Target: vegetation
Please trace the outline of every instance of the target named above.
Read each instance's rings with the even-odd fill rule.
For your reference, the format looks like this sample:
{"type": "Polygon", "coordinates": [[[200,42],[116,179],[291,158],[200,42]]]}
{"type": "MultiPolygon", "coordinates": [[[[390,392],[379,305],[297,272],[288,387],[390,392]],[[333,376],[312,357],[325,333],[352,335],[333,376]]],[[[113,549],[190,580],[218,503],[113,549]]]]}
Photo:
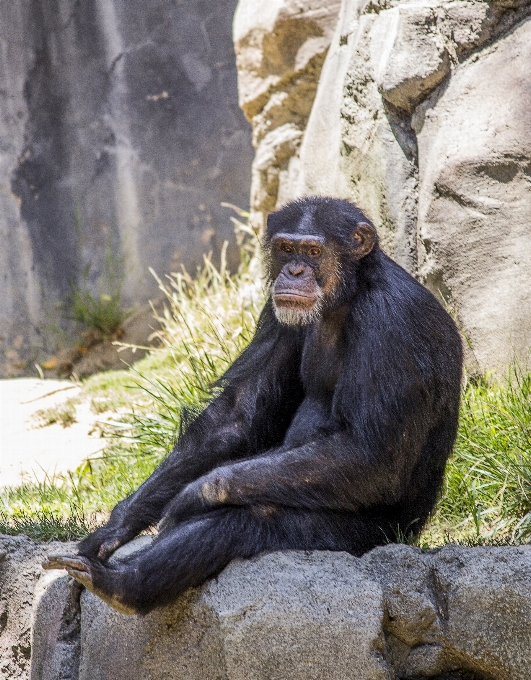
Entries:
{"type": "MultiPolygon", "coordinates": [[[[75,539],[81,537],[102,521],[116,502],[133,491],[158,464],[171,447],[178,432],[182,408],[199,409],[211,392],[209,386],[224,370],[249,341],[263,301],[255,236],[247,227],[238,222],[238,235],[242,252],[242,265],[234,277],[227,271],[223,252],[220,268],[214,267],[210,258],[206,258],[203,267],[194,278],[185,272],[173,275],[159,284],[167,300],[160,337],[163,345],[126,372],[108,372],[88,379],[84,385],[84,393],[95,412],[112,416],[103,427],[110,442],[101,458],[84,463],[70,475],[47,480],[43,483],[5,491],[0,498],[0,532],[25,533],[37,538],[75,539]]],[[[504,382],[497,382],[491,377],[467,382],[463,390],[460,428],[454,454],[448,465],[443,496],[432,520],[418,543],[424,547],[433,547],[449,541],[472,545],[516,543],[529,540],[531,533],[531,375],[514,369],[504,382]]]]}
{"type": "Polygon", "coordinates": [[[45,427],[57,423],[61,424],[65,428],[70,426],[76,422],[76,411],[77,399],[69,399],[63,404],[59,406],[42,409],[36,412],[35,417],[40,427],[45,427]]]}
{"type": "Polygon", "coordinates": [[[95,295],[90,291],[87,282],[91,267],[90,262],[85,268],[83,279],[85,284],[81,287],[73,285],[68,304],[68,313],[71,319],[86,329],[99,332],[105,337],[110,337],[118,330],[131,311],[123,308],[122,301],[122,290],[124,279],[123,273],[124,265],[123,258],[117,258],[113,254],[110,241],[107,246],[102,275],[102,286],[105,291],[95,295]]]}
{"type": "Polygon", "coordinates": [[[71,297],[70,315],[72,320],[83,325],[84,327],[100,331],[105,336],[111,336],[120,326],[129,313],[122,308],[121,297],[121,292],[110,294],[102,294],[95,296],[86,288],[81,288],[73,287],[71,297]]]}
{"type": "Polygon", "coordinates": [[[440,541],[446,538],[475,543],[523,542],[531,538],[531,375],[514,367],[502,383],[487,378],[477,381],[470,381],[463,390],[459,432],[454,453],[447,468],[444,492],[435,516],[424,538],[440,541]]]}

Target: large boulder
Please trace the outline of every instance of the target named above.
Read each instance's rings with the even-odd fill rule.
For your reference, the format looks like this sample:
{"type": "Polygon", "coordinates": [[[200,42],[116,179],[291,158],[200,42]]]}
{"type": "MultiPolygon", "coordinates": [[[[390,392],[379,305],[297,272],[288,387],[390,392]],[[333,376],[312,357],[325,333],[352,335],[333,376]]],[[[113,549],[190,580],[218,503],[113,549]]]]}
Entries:
{"type": "Polygon", "coordinates": [[[32,652],[32,680],[52,680],[71,677],[81,680],[125,680],[130,678],[186,680],[298,680],[415,680],[431,678],[455,680],[528,680],[531,661],[531,547],[469,548],[450,546],[428,552],[400,544],[377,548],[361,558],[334,552],[281,552],[233,562],[219,576],[180,598],[175,604],[156,610],[145,617],[121,615],[89,592],[82,593],[80,628],[74,628],[78,609],[60,571],[55,573],[58,583],[52,588],[54,574],[46,576],[46,594],[40,598],[32,639],[42,641],[32,652]],[[62,674],[52,675],[49,669],[62,669],[62,674]]]}
{"type": "Polygon", "coordinates": [[[246,209],[248,204],[252,155],[250,127],[239,109],[231,23],[237,0],[170,2],[166,0],[93,0],[85,2],[37,0],[2,3],[0,93],[0,263],[3,291],[0,301],[0,376],[33,370],[33,361],[42,359],[58,337],[50,329],[64,326],[68,305],[58,309],[71,292],[72,283],[95,294],[116,292],[122,283],[124,307],[143,302],[157,294],[157,283],[147,269],[152,266],[159,275],[178,270],[182,262],[192,272],[209,250],[219,254],[224,241],[230,239],[229,257],[233,267],[238,262],[229,210],[219,204],[225,201],[246,209]]]}
{"type": "Polygon", "coordinates": [[[383,639],[380,627],[383,612],[381,588],[375,581],[352,567],[354,559],[345,554],[315,553],[277,553],[246,562],[235,562],[204,589],[190,592],[175,605],[155,612],[144,619],[123,616],[111,610],[92,594],[87,593],[82,596],[82,652],[79,680],[127,680],[131,677],[181,679],[244,680],[266,678],[273,680],[305,680],[326,678],[388,680],[389,676],[381,654],[383,639]]]}
{"type": "Polygon", "coordinates": [[[419,247],[419,275],[434,289],[438,289],[452,302],[456,302],[456,312],[463,332],[471,343],[477,363],[482,367],[494,367],[507,360],[529,356],[531,344],[531,143],[531,78],[528,66],[531,62],[531,20],[527,20],[489,47],[456,68],[444,91],[418,108],[412,122],[417,134],[419,154],[418,227],[419,247]]]}
{"type": "MultiPolygon", "coordinates": [[[[276,177],[275,191],[266,202],[252,200],[255,210],[271,209],[286,200],[307,194],[330,195],[353,200],[366,211],[379,229],[384,248],[408,270],[421,279],[451,309],[465,337],[468,365],[474,370],[504,369],[513,360],[531,364],[530,230],[531,204],[529,197],[531,76],[528,71],[531,24],[531,0],[521,0],[486,3],[480,0],[387,1],[343,0],[319,79],[306,127],[281,104],[289,86],[276,83],[277,118],[283,120],[283,135],[276,133],[282,149],[296,148],[289,160],[276,160],[271,151],[258,146],[254,168],[267,167],[267,177],[276,177]]],[[[251,94],[244,65],[239,62],[240,103],[244,106],[251,94]]],[[[252,34],[253,10],[262,5],[256,0],[241,0],[239,8],[246,7],[247,33],[252,34]]],[[[273,74],[265,62],[261,77],[264,84],[273,74]]],[[[265,187],[267,182],[253,178],[253,187],[265,187]]]]}

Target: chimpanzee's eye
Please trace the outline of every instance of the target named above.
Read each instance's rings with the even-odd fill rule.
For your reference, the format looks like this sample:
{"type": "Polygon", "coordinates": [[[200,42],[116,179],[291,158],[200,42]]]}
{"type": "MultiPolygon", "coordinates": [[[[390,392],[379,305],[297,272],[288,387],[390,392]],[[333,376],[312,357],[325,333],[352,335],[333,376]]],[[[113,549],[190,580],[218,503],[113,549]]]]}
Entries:
{"type": "Polygon", "coordinates": [[[290,244],[286,243],[282,243],[280,246],[280,250],[286,253],[291,253],[293,252],[293,248],[290,244]]]}
{"type": "Polygon", "coordinates": [[[321,256],[321,249],[318,247],[311,247],[308,252],[311,257],[315,257],[316,258],[321,256]]]}

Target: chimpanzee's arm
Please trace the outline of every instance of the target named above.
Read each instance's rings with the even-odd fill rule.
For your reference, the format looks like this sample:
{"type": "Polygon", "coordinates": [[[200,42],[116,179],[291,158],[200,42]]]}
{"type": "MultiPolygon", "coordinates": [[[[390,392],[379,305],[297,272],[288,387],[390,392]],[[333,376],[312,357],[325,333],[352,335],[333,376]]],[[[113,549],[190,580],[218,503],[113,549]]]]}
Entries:
{"type": "MultiPolygon", "coordinates": [[[[400,501],[410,487],[413,470],[422,456],[433,456],[430,447],[426,448],[428,440],[443,441],[446,437],[450,448],[454,437],[456,415],[449,412],[442,403],[434,410],[434,403],[412,377],[409,381],[405,378],[396,390],[371,390],[352,408],[352,423],[312,431],[309,418],[307,441],[272,449],[256,457],[227,464],[212,470],[186,487],[165,509],[162,528],[167,528],[189,517],[223,505],[276,505],[295,508],[357,511],[363,508],[394,504],[400,501]],[[376,399],[370,399],[371,394],[379,395],[376,399]]],[[[433,466],[438,464],[434,458],[429,464],[433,466]]],[[[355,391],[350,396],[355,403],[355,391]]]]}
{"type": "Polygon", "coordinates": [[[298,329],[281,328],[273,317],[269,305],[264,309],[255,337],[249,346],[229,369],[220,381],[222,391],[188,427],[169,456],[135,492],[115,507],[107,524],[99,529],[79,544],[80,555],[106,557],[145,528],[158,522],[167,503],[188,484],[224,462],[258,454],[264,450],[281,443],[291,420],[302,398],[302,389],[298,372],[301,346],[298,329]]]}
{"type": "Polygon", "coordinates": [[[330,509],[356,511],[363,507],[394,502],[407,483],[409,467],[398,460],[390,461],[356,449],[351,438],[345,432],[314,440],[294,449],[275,449],[255,458],[236,462],[216,468],[189,484],[165,509],[163,528],[167,528],[189,517],[223,505],[274,505],[310,509],[330,509]]]}

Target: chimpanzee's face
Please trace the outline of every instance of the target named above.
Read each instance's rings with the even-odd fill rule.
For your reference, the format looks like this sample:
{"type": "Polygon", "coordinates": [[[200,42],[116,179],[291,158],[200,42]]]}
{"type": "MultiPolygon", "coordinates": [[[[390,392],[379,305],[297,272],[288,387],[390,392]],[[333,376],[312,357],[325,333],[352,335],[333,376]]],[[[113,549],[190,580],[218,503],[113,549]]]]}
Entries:
{"type": "Polygon", "coordinates": [[[329,311],[339,304],[341,293],[346,287],[342,279],[345,275],[344,268],[345,261],[356,262],[371,251],[376,241],[376,233],[372,225],[361,222],[351,224],[347,243],[342,239],[328,237],[325,232],[330,231],[329,220],[320,225],[320,221],[323,217],[323,205],[318,214],[309,208],[291,225],[283,213],[293,207],[289,206],[272,215],[273,219],[268,222],[270,229],[267,251],[273,305],[277,319],[282,323],[290,325],[308,325],[317,320],[325,311],[329,311]],[[280,230],[271,233],[272,229],[277,223],[280,230]]]}
{"type": "Polygon", "coordinates": [[[326,287],[330,293],[337,284],[334,274],[337,270],[333,250],[326,244],[324,236],[277,233],[271,241],[272,274],[275,278],[272,290],[272,295],[275,312],[279,321],[292,325],[305,325],[313,322],[320,316],[326,287]]]}

